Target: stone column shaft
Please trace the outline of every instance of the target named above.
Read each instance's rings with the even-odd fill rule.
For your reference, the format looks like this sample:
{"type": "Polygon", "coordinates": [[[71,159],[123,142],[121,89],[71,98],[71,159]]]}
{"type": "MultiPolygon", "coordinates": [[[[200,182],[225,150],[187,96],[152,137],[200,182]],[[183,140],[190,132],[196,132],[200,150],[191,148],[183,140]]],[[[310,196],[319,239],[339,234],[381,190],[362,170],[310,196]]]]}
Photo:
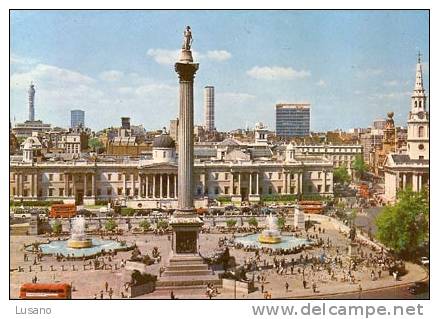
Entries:
{"type": "Polygon", "coordinates": [[[92,197],[95,197],[96,196],[96,192],[95,187],[96,189],[95,173],[94,172],[91,176],[91,182],[92,190],[92,194],[91,192],[92,197]]]}
{"type": "Polygon", "coordinates": [[[253,194],[252,189],[252,173],[249,173],[249,194],[251,195],[253,194]]]}
{"type": "Polygon", "coordinates": [[[256,194],[259,195],[259,173],[256,173],[256,194]]]}
{"type": "Polygon", "coordinates": [[[175,69],[179,76],[180,92],[179,115],[179,125],[178,160],[178,178],[179,182],[178,187],[178,210],[194,210],[193,199],[194,174],[193,169],[193,119],[194,115],[193,106],[193,89],[194,75],[198,68],[198,64],[192,63],[181,63],[179,62],[175,64],[175,69]]]}
{"type": "Polygon", "coordinates": [[[152,177],[152,182],[153,180],[152,187],[152,198],[156,198],[156,191],[155,193],[156,187],[156,174],[153,174],[152,177]]]}

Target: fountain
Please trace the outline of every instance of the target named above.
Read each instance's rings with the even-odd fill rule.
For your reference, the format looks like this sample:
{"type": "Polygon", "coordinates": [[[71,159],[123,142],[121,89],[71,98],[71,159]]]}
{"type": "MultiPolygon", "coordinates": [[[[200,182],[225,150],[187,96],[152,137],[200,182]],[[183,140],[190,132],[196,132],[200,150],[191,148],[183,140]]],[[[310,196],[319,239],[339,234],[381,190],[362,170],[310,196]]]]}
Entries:
{"type": "Polygon", "coordinates": [[[81,216],[77,216],[79,217],[74,218],[72,224],[71,232],[71,236],[69,240],[67,242],[68,247],[77,249],[84,248],[88,248],[92,246],[92,239],[88,237],[85,233],[85,218],[81,216]]]}
{"type": "Polygon", "coordinates": [[[261,234],[259,235],[258,240],[260,243],[267,244],[276,244],[281,242],[282,238],[279,229],[278,231],[277,218],[273,216],[271,214],[266,218],[268,226],[268,229],[263,230],[261,234]]]}

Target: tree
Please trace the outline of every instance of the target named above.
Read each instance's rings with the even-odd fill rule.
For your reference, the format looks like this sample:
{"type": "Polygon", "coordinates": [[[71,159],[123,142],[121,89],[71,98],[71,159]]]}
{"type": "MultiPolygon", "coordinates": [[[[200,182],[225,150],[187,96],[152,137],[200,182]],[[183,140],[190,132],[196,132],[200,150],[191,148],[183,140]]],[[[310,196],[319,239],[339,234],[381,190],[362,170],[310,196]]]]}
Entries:
{"type": "Polygon", "coordinates": [[[368,167],[366,163],[364,161],[363,156],[359,155],[357,155],[354,160],[352,168],[357,174],[360,178],[362,178],[364,174],[368,169],[368,167]]]}
{"type": "Polygon", "coordinates": [[[228,228],[232,228],[235,227],[235,226],[237,222],[237,220],[231,219],[230,219],[226,221],[226,224],[228,228]]]}
{"type": "Polygon", "coordinates": [[[146,219],[142,220],[139,224],[139,228],[140,226],[143,230],[145,232],[149,230],[151,226],[150,222],[146,219]]]}
{"type": "Polygon", "coordinates": [[[62,231],[62,226],[61,222],[57,219],[55,219],[51,224],[51,228],[52,232],[56,234],[60,234],[62,231]]]}
{"type": "Polygon", "coordinates": [[[118,226],[116,222],[112,217],[111,219],[107,220],[105,224],[105,229],[108,231],[114,231],[118,226]]]}
{"type": "Polygon", "coordinates": [[[414,192],[409,189],[398,193],[397,202],[393,205],[386,206],[376,218],[377,231],[376,236],[382,243],[392,249],[398,254],[404,257],[412,256],[417,252],[419,248],[428,238],[429,220],[429,205],[426,191],[418,192],[414,192]]]}
{"type": "Polygon", "coordinates": [[[338,183],[343,184],[350,182],[351,178],[346,167],[346,166],[343,165],[335,169],[334,170],[333,175],[334,183],[338,183]]]}
{"type": "Polygon", "coordinates": [[[258,227],[258,222],[256,218],[257,217],[251,217],[248,221],[249,226],[254,227],[258,228],[256,227],[258,227]]]}
{"type": "Polygon", "coordinates": [[[283,216],[279,216],[281,217],[278,217],[277,221],[277,225],[279,229],[283,229],[285,226],[286,222],[286,218],[283,216]]]}
{"type": "Polygon", "coordinates": [[[94,151],[99,153],[104,147],[103,143],[97,138],[90,138],[88,142],[88,147],[94,151]]]}
{"type": "Polygon", "coordinates": [[[160,229],[167,229],[168,227],[168,222],[166,220],[160,219],[161,220],[157,221],[157,228],[160,229]]]}

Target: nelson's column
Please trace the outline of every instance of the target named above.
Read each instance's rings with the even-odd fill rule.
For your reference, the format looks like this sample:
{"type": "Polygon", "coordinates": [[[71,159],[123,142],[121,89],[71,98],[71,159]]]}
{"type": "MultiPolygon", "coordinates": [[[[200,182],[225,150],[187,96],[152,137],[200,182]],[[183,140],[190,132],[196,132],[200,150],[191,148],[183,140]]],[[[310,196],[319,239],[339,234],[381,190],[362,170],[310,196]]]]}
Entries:
{"type": "Polygon", "coordinates": [[[194,76],[200,64],[193,62],[191,47],[193,39],[190,27],[186,26],[183,43],[178,62],[174,65],[179,77],[179,104],[178,161],[178,207],[169,221],[173,230],[171,254],[168,265],[158,283],[158,287],[193,286],[200,286],[209,283],[220,284],[218,276],[213,273],[203,261],[199,251],[199,232],[203,224],[202,220],[197,215],[193,202],[194,181],[193,140],[193,116],[194,112],[193,99],[193,90],[194,76]]]}

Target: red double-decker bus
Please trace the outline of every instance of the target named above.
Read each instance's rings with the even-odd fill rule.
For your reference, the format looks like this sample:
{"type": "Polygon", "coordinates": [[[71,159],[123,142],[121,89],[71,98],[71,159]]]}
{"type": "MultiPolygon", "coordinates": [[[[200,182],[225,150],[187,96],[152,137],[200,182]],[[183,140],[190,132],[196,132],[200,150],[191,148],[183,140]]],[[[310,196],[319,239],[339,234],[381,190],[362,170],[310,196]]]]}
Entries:
{"type": "Polygon", "coordinates": [[[77,212],[75,204],[55,204],[51,206],[50,215],[50,217],[54,218],[59,217],[64,218],[68,218],[75,217],[77,212]]]}
{"type": "Polygon", "coordinates": [[[20,293],[19,298],[22,299],[71,299],[71,287],[69,284],[59,283],[55,284],[45,283],[24,283],[20,288],[20,293]]]}

